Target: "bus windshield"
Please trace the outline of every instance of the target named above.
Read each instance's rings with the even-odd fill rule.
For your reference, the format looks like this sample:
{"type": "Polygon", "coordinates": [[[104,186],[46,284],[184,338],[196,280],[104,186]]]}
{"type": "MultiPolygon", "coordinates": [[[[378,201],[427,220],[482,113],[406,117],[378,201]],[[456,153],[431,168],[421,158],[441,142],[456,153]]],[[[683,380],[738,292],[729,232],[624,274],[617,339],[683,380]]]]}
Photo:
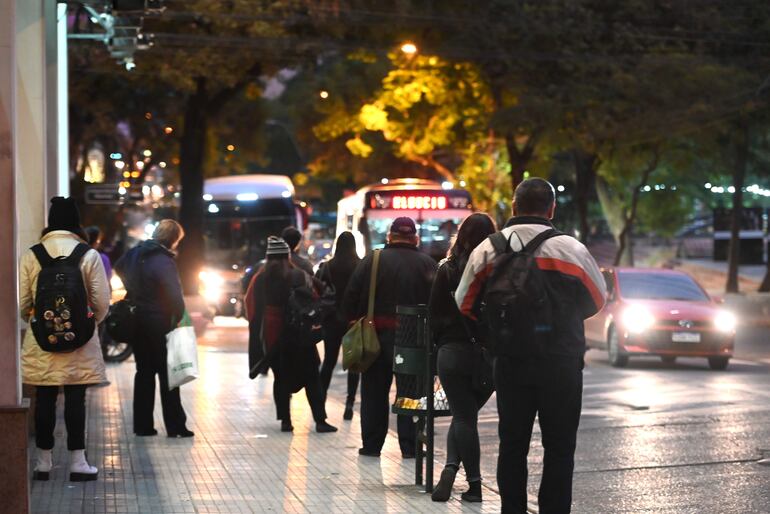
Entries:
{"type": "MultiPolygon", "coordinates": [[[[435,218],[416,220],[421,249],[428,254],[437,259],[443,258],[448,251],[452,238],[463,218],[456,218],[435,218]]],[[[370,218],[366,220],[371,249],[384,248],[388,232],[395,218],[370,218]]]]}

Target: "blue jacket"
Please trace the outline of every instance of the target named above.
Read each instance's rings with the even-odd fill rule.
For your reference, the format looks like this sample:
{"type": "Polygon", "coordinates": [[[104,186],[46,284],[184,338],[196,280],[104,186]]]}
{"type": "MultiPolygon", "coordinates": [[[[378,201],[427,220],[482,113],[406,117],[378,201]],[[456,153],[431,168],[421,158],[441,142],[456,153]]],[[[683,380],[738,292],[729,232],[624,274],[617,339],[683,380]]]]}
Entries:
{"type": "Polygon", "coordinates": [[[153,240],[148,240],[141,243],[127,252],[115,265],[115,270],[125,285],[128,299],[136,305],[139,318],[148,329],[165,333],[173,329],[183,316],[185,307],[182,289],[173,253],[164,246],[153,240]]]}

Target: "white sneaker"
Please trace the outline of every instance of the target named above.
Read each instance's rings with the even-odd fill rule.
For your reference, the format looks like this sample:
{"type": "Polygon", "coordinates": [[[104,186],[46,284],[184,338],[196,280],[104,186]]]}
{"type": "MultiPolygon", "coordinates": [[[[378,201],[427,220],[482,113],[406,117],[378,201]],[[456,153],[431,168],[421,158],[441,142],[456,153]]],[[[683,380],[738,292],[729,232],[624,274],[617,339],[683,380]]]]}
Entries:
{"type": "Polygon", "coordinates": [[[47,481],[49,478],[50,472],[52,468],[52,450],[46,450],[38,448],[37,451],[37,457],[35,466],[33,472],[33,480],[47,481]]]}
{"type": "Polygon", "coordinates": [[[77,482],[97,480],[98,475],[98,468],[89,465],[85,457],[85,450],[75,450],[70,452],[71,453],[70,476],[70,481],[77,482]]]}

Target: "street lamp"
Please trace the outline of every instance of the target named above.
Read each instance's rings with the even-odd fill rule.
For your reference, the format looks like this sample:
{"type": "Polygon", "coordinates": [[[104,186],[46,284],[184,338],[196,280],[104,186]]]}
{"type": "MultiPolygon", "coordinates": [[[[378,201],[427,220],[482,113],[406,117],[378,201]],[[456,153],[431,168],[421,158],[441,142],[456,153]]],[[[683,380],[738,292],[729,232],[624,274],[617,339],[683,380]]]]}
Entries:
{"type": "Polygon", "coordinates": [[[321,99],[327,99],[329,96],[329,92],[325,90],[321,90],[323,91],[320,91],[319,95],[321,99]]]}
{"type": "Polygon", "coordinates": [[[416,45],[414,43],[410,42],[404,42],[400,48],[403,53],[409,56],[411,56],[417,53],[418,49],[416,45]]]}

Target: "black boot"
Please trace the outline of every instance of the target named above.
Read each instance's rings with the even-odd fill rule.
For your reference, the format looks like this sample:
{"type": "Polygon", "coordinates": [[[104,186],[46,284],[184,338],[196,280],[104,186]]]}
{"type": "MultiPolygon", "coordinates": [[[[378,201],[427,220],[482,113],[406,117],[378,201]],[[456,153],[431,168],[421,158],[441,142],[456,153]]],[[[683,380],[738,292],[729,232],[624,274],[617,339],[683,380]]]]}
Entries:
{"type": "Polygon", "coordinates": [[[469,489],[461,494],[462,501],[473,502],[482,502],[481,480],[477,480],[475,481],[469,482],[469,489]]]}
{"type": "Polygon", "coordinates": [[[291,420],[282,420],[281,423],[281,432],[293,432],[293,426],[291,422],[291,420]]]}
{"type": "Polygon", "coordinates": [[[328,433],[337,432],[337,428],[329,424],[325,421],[321,421],[317,423],[316,424],[316,432],[321,433],[328,433]]]}
{"type": "Polygon", "coordinates": [[[436,485],[431,497],[432,501],[437,502],[446,502],[450,497],[458,468],[449,464],[442,471],[439,482],[436,485]]]}
{"type": "Polygon", "coordinates": [[[353,409],[353,402],[346,402],[345,408],[343,416],[343,419],[347,421],[352,420],[354,412],[353,409]]]}

